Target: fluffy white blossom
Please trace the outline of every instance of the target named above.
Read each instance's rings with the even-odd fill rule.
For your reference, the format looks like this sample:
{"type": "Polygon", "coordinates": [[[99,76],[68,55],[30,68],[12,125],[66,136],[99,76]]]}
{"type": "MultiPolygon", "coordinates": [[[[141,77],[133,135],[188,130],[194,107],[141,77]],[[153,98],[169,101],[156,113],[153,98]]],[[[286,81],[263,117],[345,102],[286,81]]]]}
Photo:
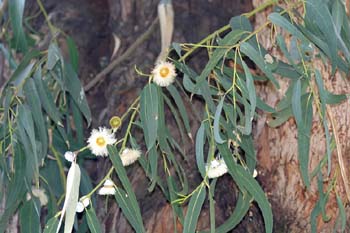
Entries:
{"type": "Polygon", "coordinates": [[[101,195],[114,195],[115,193],[115,189],[114,185],[115,186],[114,182],[110,179],[107,179],[104,183],[102,188],[100,190],[99,188],[98,194],[101,195]]]}
{"type": "Polygon", "coordinates": [[[93,129],[91,133],[91,135],[88,140],[87,139],[89,149],[97,156],[106,156],[108,155],[107,146],[117,142],[112,131],[104,127],[100,127],[97,131],[97,129],[93,129]]]}
{"type": "Polygon", "coordinates": [[[228,170],[227,166],[225,162],[222,158],[214,158],[210,163],[205,166],[208,178],[210,178],[210,179],[219,177],[228,172],[228,170]]]}
{"type": "Polygon", "coordinates": [[[162,61],[158,63],[152,71],[153,77],[153,82],[162,87],[164,87],[168,86],[172,83],[174,82],[176,75],[175,67],[173,63],[164,61],[162,61]]]}
{"type": "Polygon", "coordinates": [[[125,148],[120,155],[120,156],[123,166],[127,166],[133,163],[141,156],[141,152],[140,151],[135,149],[125,148]]]}

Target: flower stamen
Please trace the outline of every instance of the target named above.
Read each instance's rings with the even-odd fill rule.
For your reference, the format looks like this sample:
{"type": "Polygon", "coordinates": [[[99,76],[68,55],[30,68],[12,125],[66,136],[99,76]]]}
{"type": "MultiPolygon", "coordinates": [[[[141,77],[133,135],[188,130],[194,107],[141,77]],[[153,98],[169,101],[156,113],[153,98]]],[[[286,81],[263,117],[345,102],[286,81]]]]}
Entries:
{"type": "Polygon", "coordinates": [[[106,142],[104,138],[105,137],[97,137],[96,139],[96,143],[97,145],[102,147],[105,146],[106,142]]]}

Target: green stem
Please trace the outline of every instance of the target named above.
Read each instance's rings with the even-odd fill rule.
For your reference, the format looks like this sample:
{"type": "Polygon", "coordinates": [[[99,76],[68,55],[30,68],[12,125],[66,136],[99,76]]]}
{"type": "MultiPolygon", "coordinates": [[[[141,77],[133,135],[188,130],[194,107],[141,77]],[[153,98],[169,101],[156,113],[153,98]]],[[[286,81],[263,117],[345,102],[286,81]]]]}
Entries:
{"type": "Polygon", "coordinates": [[[56,159],[60,174],[61,178],[63,182],[63,188],[65,191],[66,187],[66,178],[63,165],[60,158],[58,153],[56,149],[51,145],[50,148],[51,151],[53,152],[54,156],[56,159]]]}
{"type": "Polygon", "coordinates": [[[138,96],[130,106],[126,112],[122,115],[121,119],[122,123],[123,121],[132,109],[134,109],[134,107],[138,102],[140,100],[140,96],[138,96]]]}
{"type": "Polygon", "coordinates": [[[45,20],[46,20],[52,36],[54,36],[55,28],[51,22],[45,9],[41,1],[42,0],[37,0],[37,3],[45,18],[45,20]]]}
{"type": "Polygon", "coordinates": [[[113,171],[114,167],[111,167],[107,174],[99,183],[100,184],[97,184],[95,188],[86,195],[84,196],[90,198],[90,196],[98,190],[103,184],[111,175],[113,171]]]}
{"type": "Polygon", "coordinates": [[[139,104],[135,109],[134,107],[134,111],[131,116],[130,119],[125,135],[123,139],[123,142],[121,147],[121,151],[125,148],[128,136],[130,132],[132,124],[137,112],[138,112],[138,108],[141,106],[139,104]]]}

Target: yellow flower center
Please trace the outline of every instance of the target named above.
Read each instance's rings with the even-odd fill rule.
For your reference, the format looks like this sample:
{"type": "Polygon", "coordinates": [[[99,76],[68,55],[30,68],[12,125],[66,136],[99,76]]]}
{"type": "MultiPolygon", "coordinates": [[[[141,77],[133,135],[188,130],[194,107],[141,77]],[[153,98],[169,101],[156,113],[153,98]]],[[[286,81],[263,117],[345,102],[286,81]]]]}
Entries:
{"type": "Polygon", "coordinates": [[[170,71],[168,67],[162,67],[159,72],[160,76],[163,78],[165,78],[169,75],[170,71]]]}
{"type": "Polygon", "coordinates": [[[121,124],[121,120],[118,116],[114,116],[110,119],[110,123],[109,121],[111,127],[114,129],[117,129],[121,124]]]}
{"type": "Polygon", "coordinates": [[[105,146],[106,142],[104,138],[105,137],[97,137],[96,142],[97,145],[101,147],[105,146]]]}

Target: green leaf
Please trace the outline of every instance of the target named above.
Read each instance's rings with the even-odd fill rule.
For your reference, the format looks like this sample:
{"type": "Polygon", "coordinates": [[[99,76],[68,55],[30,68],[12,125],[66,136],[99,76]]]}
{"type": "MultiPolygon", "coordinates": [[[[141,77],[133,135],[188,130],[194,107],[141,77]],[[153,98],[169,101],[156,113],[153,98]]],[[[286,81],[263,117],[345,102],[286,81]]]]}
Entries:
{"type": "Polygon", "coordinates": [[[35,139],[35,135],[34,124],[30,108],[24,104],[18,107],[18,114],[17,118],[19,126],[17,129],[21,139],[21,143],[22,143],[25,149],[27,154],[26,175],[28,182],[30,182],[34,174],[35,182],[38,183],[39,173],[39,162],[37,152],[37,144],[35,139]]]}
{"type": "Polygon", "coordinates": [[[40,54],[40,52],[36,50],[29,51],[31,52],[26,53],[21,62],[16,69],[8,81],[6,82],[5,87],[9,86],[8,85],[8,84],[12,84],[14,86],[19,88],[19,90],[21,90],[20,87],[25,79],[28,77],[34,65],[34,64],[32,61],[32,59],[38,57],[40,54]]]}
{"type": "MultiPolygon", "coordinates": [[[[70,107],[72,111],[74,124],[75,128],[75,132],[76,134],[75,138],[77,139],[77,145],[80,145],[78,146],[83,147],[84,145],[84,130],[83,117],[78,107],[74,101],[72,100],[70,100],[70,107]]],[[[74,137],[74,135],[71,136],[74,137]]]]}
{"type": "Polygon", "coordinates": [[[143,90],[141,93],[140,108],[140,116],[143,129],[144,133],[145,143],[146,141],[147,149],[150,150],[152,148],[156,141],[157,136],[158,122],[159,113],[158,112],[158,94],[157,87],[153,84],[148,84],[143,90]]]}
{"type": "Polygon", "coordinates": [[[23,206],[20,209],[20,226],[22,231],[28,233],[39,233],[41,232],[40,223],[40,204],[39,206],[39,210],[35,203],[33,199],[30,200],[25,202],[24,202],[23,206]]]}
{"type": "MultiPolygon", "coordinates": [[[[197,79],[196,89],[198,89],[199,88],[201,83],[208,77],[211,71],[212,71],[219,61],[225,59],[225,55],[229,50],[229,48],[217,48],[213,53],[210,59],[200,75],[197,79]]],[[[220,46],[231,46],[237,43],[238,41],[245,32],[241,30],[234,30],[230,32],[220,41],[220,46]]]]}
{"type": "Polygon", "coordinates": [[[250,32],[254,29],[253,28],[248,18],[242,15],[238,15],[240,16],[236,16],[230,19],[230,23],[229,23],[233,31],[234,30],[240,29],[244,31],[250,32]]]}
{"type": "Polygon", "coordinates": [[[6,48],[3,43],[0,43],[0,50],[2,51],[3,55],[8,62],[11,70],[13,70],[17,68],[17,64],[11,53],[10,54],[9,49],[6,48]]]}
{"type": "Polygon", "coordinates": [[[22,23],[25,4],[25,0],[12,0],[8,2],[8,4],[9,14],[13,32],[13,35],[15,43],[15,48],[24,53],[26,52],[28,48],[26,37],[23,29],[23,25],[22,23]]]}
{"type": "Polygon", "coordinates": [[[220,144],[224,143],[226,141],[222,139],[220,133],[220,121],[222,109],[225,98],[225,96],[223,96],[218,105],[215,113],[213,129],[214,129],[214,137],[216,142],[220,144]]]}
{"type": "Polygon", "coordinates": [[[44,231],[44,233],[56,233],[57,228],[59,223],[59,221],[57,217],[53,217],[50,219],[49,220],[45,226],[44,231]]]}
{"type": "Polygon", "coordinates": [[[184,124],[186,130],[189,137],[191,137],[191,130],[189,122],[189,120],[185,106],[179,93],[176,88],[172,85],[171,85],[167,87],[167,89],[171,95],[175,102],[177,106],[184,124]]]}
{"type": "Polygon", "coordinates": [[[246,110],[250,109],[250,114],[247,114],[245,118],[246,124],[246,126],[244,132],[245,135],[249,135],[251,132],[252,126],[251,122],[252,123],[254,116],[257,102],[256,97],[256,93],[253,79],[248,67],[244,61],[242,61],[242,63],[244,70],[246,78],[246,87],[247,87],[250,104],[249,108],[246,107],[245,110],[246,110]]]}
{"type": "Polygon", "coordinates": [[[240,46],[240,51],[247,56],[266,74],[268,79],[273,83],[275,87],[279,89],[279,84],[278,82],[273,75],[270,69],[265,63],[264,59],[261,54],[260,52],[256,51],[256,50],[253,46],[246,42],[242,42],[240,46]]]}
{"type": "Polygon", "coordinates": [[[265,227],[265,231],[268,233],[272,233],[273,231],[273,217],[271,207],[264,192],[257,181],[256,181],[248,171],[242,167],[236,164],[234,164],[234,168],[233,169],[229,169],[229,172],[235,181],[240,186],[245,188],[252,196],[257,203],[262,213],[264,219],[265,227]]]}
{"type": "Polygon", "coordinates": [[[242,220],[246,215],[250,207],[251,203],[253,200],[250,195],[246,192],[245,191],[244,196],[240,191],[238,198],[235,208],[229,218],[221,225],[215,229],[215,233],[225,233],[229,232],[237,226],[242,220]]]}
{"type": "Polygon", "coordinates": [[[338,104],[348,99],[346,95],[344,94],[339,94],[339,95],[331,93],[326,90],[325,91],[325,102],[328,104],[338,104]]]}
{"type": "Polygon", "coordinates": [[[72,66],[67,63],[65,65],[65,74],[64,76],[67,89],[70,94],[84,116],[89,126],[91,123],[91,114],[88,103],[87,102],[84,90],[78,77],[76,73],[73,69],[72,66]]]}
{"type": "Polygon", "coordinates": [[[58,61],[63,60],[60,50],[58,47],[56,43],[51,43],[49,46],[48,50],[47,61],[46,65],[48,70],[52,70],[55,66],[58,61]]]}
{"type": "Polygon", "coordinates": [[[38,136],[40,140],[41,144],[41,155],[37,157],[40,162],[47,154],[48,140],[46,124],[42,111],[41,107],[41,103],[39,95],[35,85],[33,79],[29,78],[26,82],[23,88],[24,94],[28,103],[28,104],[31,109],[36,129],[37,127],[38,136]]]}
{"type": "Polygon", "coordinates": [[[14,149],[14,170],[17,171],[12,174],[11,181],[7,189],[8,190],[6,195],[7,197],[6,203],[5,210],[1,216],[0,221],[0,232],[5,232],[10,219],[15,212],[17,208],[24,198],[27,190],[25,188],[25,181],[24,177],[26,176],[25,172],[26,160],[26,156],[24,151],[20,144],[16,143],[13,145],[14,149]]]}
{"type": "Polygon", "coordinates": [[[178,191],[176,185],[176,181],[173,176],[168,176],[167,178],[167,182],[169,189],[170,202],[173,210],[174,218],[174,226],[176,226],[177,217],[180,220],[181,224],[184,224],[184,220],[183,211],[181,207],[176,201],[178,197],[177,192],[178,194],[178,191]]]}
{"type": "Polygon", "coordinates": [[[306,13],[305,20],[310,22],[314,25],[317,25],[318,29],[322,32],[322,34],[325,39],[326,45],[329,50],[329,56],[331,60],[332,68],[333,75],[337,66],[338,52],[337,54],[338,42],[336,38],[335,40],[336,33],[333,20],[328,8],[327,4],[324,2],[320,2],[317,0],[310,0],[305,3],[306,9],[306,13]]]}
{"type": "Polygon", "coordinates": [[[43,81],[41,77],[41,68],[38,68],[33,76],[38,94],[40,98],[40,100],[44,109],[51,119],[57,124],[61,126],[62,126],[61,119],[61,114],[58,110],[54,102],[54,100],[48,87],[43,81]]]}
{"type": "Polygon", "coordinates": [[[206,190],[203,184],[193,193],[189,203],[187,212],[185,218],[183,232],[190,233],[194,233],[196,229],[196,227],[198,220],[199,215],[206,196],[206,190]]]}
{"type": "Polygon", "coordinates": [[[205,127],[203,123],[202,123],[197,132],[196,139],[195,149],[196,155],[196,160],[198,169],[202,177],[204,178],[206,173],[205,169],[204,154],[205,136],[205,127]]]}
{"type": "Polygon", "coordinates": [[[301,128],[302,124],[302,115],[301,98],[301,84],[300,79],[298,79],[295,85],[293,90],[292,103],[292,108],[293,114],[295,118],[297,125],[300,125],[301,128]]]}
{"type": "Polygon", "coordinates": [[[336,196],[337,202],[339,209],[339,213],[338,218],[340,221],[340,228],[341,232],[345,232],[346,226],[346,219],[347,221],[346,212],[340,196],[337,194],[336,196]]]}
{"type": "Polygon", "coordinates": [[[102,231],[102,229],[95,212],[94,208],[91,205],[91,207],[86,209],[86,212],[87,222],[91,233],[101,233],[102,231]]]}
{"type": "Polygon", "coordinates": [[[224,145],[218,145],[218,148],[225,161],[227,165],[229,174],[230,174],[242,192],[247,191],[254,199],[257,203],[262,213],[264,220],[266,233],[273,233],[273,217],[271,207],[264,192],[259,184],[252,176],[249,171],[236,163],[233,159],[231,151],[224,145]]]}
{"type": "Polygon", "coordinates": [[[320,72],[317,70],[316,69],[315,75],[316,81],[316,85],[317,83],[320,98],[321,106],[321,116],[325,132],[326,140],[326,145],[328,164],[328,175],[330,175],[331,169],[331,149],[330,145],[331,141],[331,137],[329,131],[329,130],[326,113],[326,95],[325,90],[320,72]]]}
{"type": "Polygon", "coordinates": [[[107,144],[108,153],[117,174],[122,184],[126,191],[127,195],[127,197],[130,201],[132,211],[137,221],[137,226],[132,226],[136,229],[142,229],[142,233],[144,230],[143,223],[140,210],[136,197],[126,173],[125,169],[123,165],[117,150],[114,146],[108,145],[107,144]]]}
{"type": "Polygon", "coordinates": [[[73,39],[69,36],[68,36],[66,40],[67,42],[69,55],[70,59],[70,63],[71,63],[76,73],[77,72],[78,74],[79,62],[79,52],[75,43],[73,39]]]}
{"type": "Polygon", "coordinates": [[[299,31],[297,27],[296,27],[292,24],[284,17],[282,17],[279,13],[273,12],[268,17],[268,18],[272,23],[281,27],[289,32],[289,33],[303,41],[308,41],[304,35],[299,31]]]}
{"type": "Polygon", "coordinates": [[[148,190],[150,192],[152,192],[154,190],[156,183],[156,182],[158,175],[158,155],[155,144],[149,151],[149,157],[148,155],[149,161],[149,163],[151,171],[151,180],[152,182],[148,190]]]}
{"type": "Polygon", "coordinates": [[[79,194],[79,190],[81,175],[80,169],[78,165],[74,162],[72,162],[71,166],[68,172],[67,177],[66,191],[64,204],[61,212],[61,216],[57,229],[58,233],[64,216],[65,216],[65,218],[64,233],[71,233],[72,231],[75,218],[76,211],[76,207],[78,202],[79,194]]]}
{"type": "Polygon", "coordinates": [[[116,187],[115,199],[122,211],[122,212],[131,225],[137,233],[143,233],[144,231],[142,224],[141,226],[135,215],[131,205],[130,200],[128,197],[127,193],[125,191],[118,187],[116,187]]]}

